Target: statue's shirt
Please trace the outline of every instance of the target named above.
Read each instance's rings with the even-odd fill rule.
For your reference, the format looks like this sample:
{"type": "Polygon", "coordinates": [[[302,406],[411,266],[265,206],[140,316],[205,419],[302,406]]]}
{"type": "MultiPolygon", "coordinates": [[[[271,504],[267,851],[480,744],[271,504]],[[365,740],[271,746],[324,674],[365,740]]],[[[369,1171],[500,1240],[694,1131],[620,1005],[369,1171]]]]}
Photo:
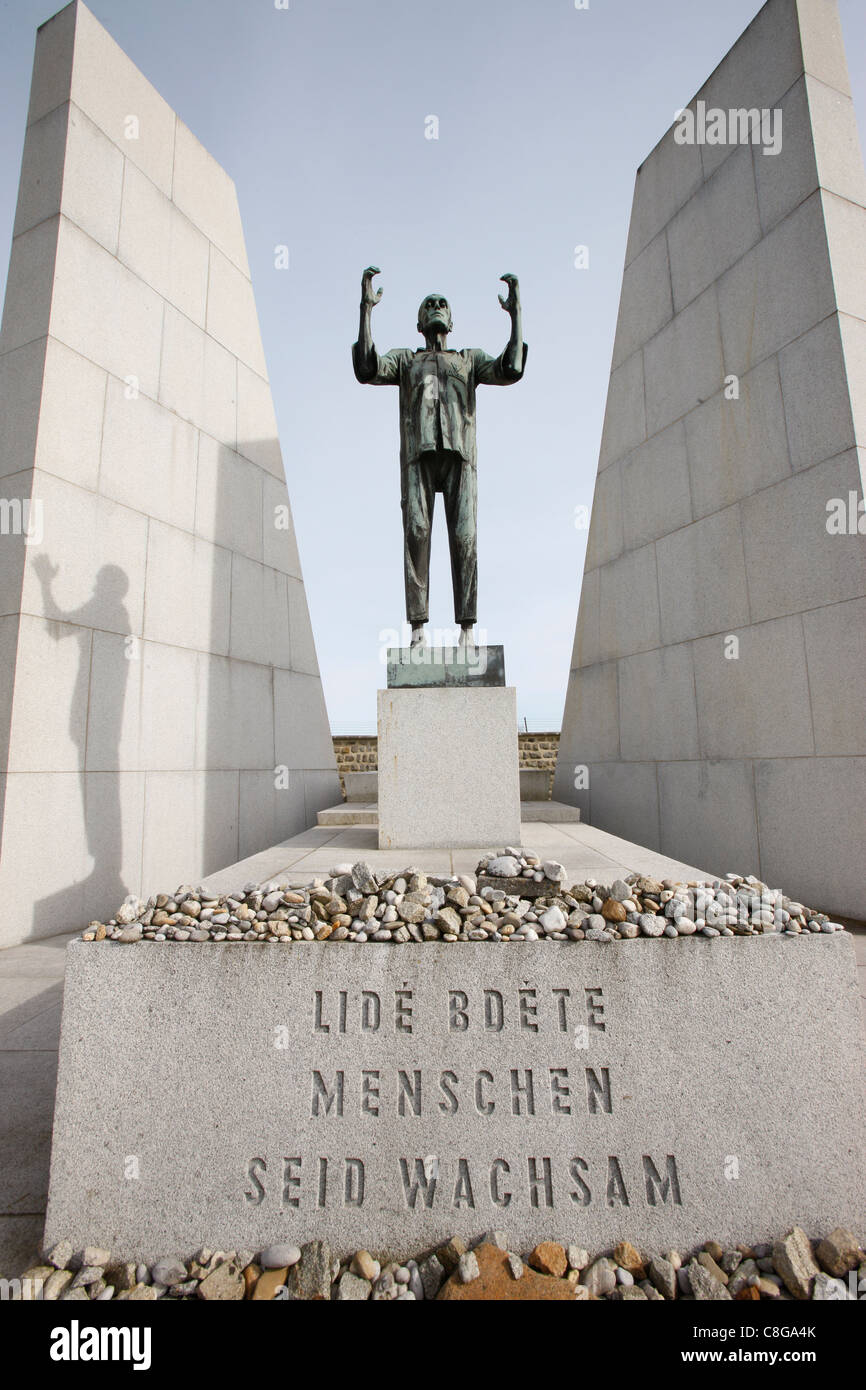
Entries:
{"type": "Polygon", "coordinates": [[[477,385],[509,385],[522,379],[528,347],[523,343],[520,371],[510,365],[508,347],[496,358],[478,348],[440,351],[393,349],[380,356],[374,347],[367,362],[362,361],[357,342],[353,347],[353,365],[357,379],[364,384],[398,385],[400,392],[401,463],[405,467],[424,453],[443,450],[458,454],[467,464],[476,465],[475,391],[477,385]]]}

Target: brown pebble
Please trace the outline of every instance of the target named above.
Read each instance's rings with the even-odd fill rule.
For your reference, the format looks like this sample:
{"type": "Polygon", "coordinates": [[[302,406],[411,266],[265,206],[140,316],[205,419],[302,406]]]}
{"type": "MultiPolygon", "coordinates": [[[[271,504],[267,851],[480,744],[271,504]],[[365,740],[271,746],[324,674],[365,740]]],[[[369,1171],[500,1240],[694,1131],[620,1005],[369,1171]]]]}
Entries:
{"type": "Polygon", "coordinates": [[[645,1263],[640,1253],[629,1241],[623,1241],[616,1246],[613,1252],[613,1258],[616,1264],[631,1273],[638,1279],[646,1278],[645,1263]]]}
{"type": "Polygon", "coordinates": [[[451,1274],[456,1268],[462,1255],[466,1253],[467,1247],[464,1241],[458,1236],[454,1236],[435,1252],[447,1275],[451,1274]]]}
{"type": "Polygon", "coordinates": [[[546,1241],[538,1244],[528,1256],[528,1264],[540,1273],[550,1275],[558,1278],[564,1275],[568,1267],[568,1263],[565,1249],[558,1243],[546,1241]]]}
{"type": "Polygon", "coordinates": [[[279,1289],[285,1286],[288,1278],[288,1268],[267,1269],[258,1278],[252,1296],[252,1301],[273,1301],[279,1289]]]}
{"type": "Polygon", "coordinates": [[[602,903],[601,914],[606,920],[614,922],[621,922],[626,920],[627,914],[627,910],[623,904],[611,898],[608,898],[602,903]]]}
{"type": "Polygon", "coordinates": [[[510,1271],[507,1252],[485,1242],[474,1250],[479,1270],[478,1277],[465,1284],[460,1279],[459,1273],[452,1274],[442,1287],[436,1298],[442,1301],[536,1301],[555,1300],[574,1301],[582,1296],[577,1287],[564,1279],[554,1278],[527,1268],[520,1279],[514,1279],[510,1271]]]}

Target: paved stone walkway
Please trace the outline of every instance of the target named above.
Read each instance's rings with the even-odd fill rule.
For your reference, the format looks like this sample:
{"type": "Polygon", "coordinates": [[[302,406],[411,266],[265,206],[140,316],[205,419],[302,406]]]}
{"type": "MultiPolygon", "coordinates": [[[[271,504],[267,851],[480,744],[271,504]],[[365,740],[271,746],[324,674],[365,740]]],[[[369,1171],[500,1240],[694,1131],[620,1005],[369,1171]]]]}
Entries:
{"type": "MultiPolygon", "coordinates": [[[[473,871],[482,853],[492,848],[488,843],[457,850],[378,850],[376,827],[356,825],[343,827],[319,826],[208,877],[204,886],[220,891],[232,889],[247,881],[259,881],[289,872],[303,878],[320,874],[339,863],[364,859],[375,868],[381,866],[400,868],[412,865],[429,872],[454,873],[473,871]]],[[[604,880],[629,872],[687,879],[706,876],[705,872],[578,822],[553,823],[540,821],[522,825],[522,844],[543,857],[563,862],[572,882],[588,875],[604,880]]]]}
{"type": "MultiPolygon", "coordinates": [[[[0,1250],[0,1276],[14,1276],[33,1261],[40,1247],[47,1193],[65,949],[72,933],[0,951],[0,1250]]],[[[262,881],[288,872],[303,882],[340,863],[364,859],[376,866],[400,868],[413,864],[430,872],[471,872],[486,845],[458,851],[378,851],[375,828],[357,827],[318,827],[210,876],[205,883],[214,891],[227,891],[251,880],[262,881]]],[[[707,876],[698,870],[586,825],[537,823],[525,825],[522,838],[525,848],[565,863],[570,883],[590,875],[604,881],[633,871],[682,880],[707,876]]],[[[864,1013],[866,1020],[866,928],[854,931],[864,1013]]],[[[122,1040],[109,1038],[93,1040],[96,1046],[113,1047],[122,1040]]]]}

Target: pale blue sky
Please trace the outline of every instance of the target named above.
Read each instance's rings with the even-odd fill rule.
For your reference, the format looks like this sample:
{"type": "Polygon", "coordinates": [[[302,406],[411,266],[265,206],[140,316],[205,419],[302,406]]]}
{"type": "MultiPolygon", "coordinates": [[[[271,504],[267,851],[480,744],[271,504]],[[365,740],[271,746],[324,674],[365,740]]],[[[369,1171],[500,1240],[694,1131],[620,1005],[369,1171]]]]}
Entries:
{"type": "MultiPolygon", "coordinates": [[[[417,303],[432,288],[448,294],[456,323],[451,345],[501,349],[509,327],[496,299],[504,270],[520,276],[529,359],[525,381],[510,389],[479,392],[479,626],[506,650],[506,671],[531,730],[560,726],[587,537],[574,526],[574,509],[592,499],[635,170],[760,8],[756,0],[592,0],[588,12],[565,0],[296,0],[285,11],[264,0],[90,0],[90,8],[236,181],[329,712],[334,732],[375,730],[375,689],[384,683],[379,636],[404,620],[396,391],[364,389],[354,381],[348,352],[357,332],[360,270],[378,264],[385,293],[372,322],[379,347],[416,346],[417,303]],[[290,270],[274,269],[274,246],[290,246],[290,270]],[[589,270],[572,266],[577,243],[590,246],[589,270]],[[439,140],[424,138],[428,115],[439,118],[439,140]]],[[[0,0],[0,267],[8,261],[36,26],[60,8],[49,0],[0,0]]],[[[866,98],[866,3],[839,0],[862,135],[866,98]]],[[[450,628],[453,618],[444,518],[438,510],[431,584],[431,627],[450,628]]]]}

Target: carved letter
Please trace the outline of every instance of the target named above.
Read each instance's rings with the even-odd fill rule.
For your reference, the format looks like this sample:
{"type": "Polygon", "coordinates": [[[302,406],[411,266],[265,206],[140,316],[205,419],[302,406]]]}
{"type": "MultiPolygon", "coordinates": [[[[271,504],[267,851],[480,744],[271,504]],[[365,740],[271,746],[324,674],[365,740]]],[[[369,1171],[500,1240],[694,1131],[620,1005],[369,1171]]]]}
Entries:
{"type": "Polygon", "coordinates": [[[313,1086],[311,1116],[316,1116],[320,1114],[320,1100],[324,1105],[324,1113],[328,1114],[335,1105],[336,1116],[343,1116],[343,1091],[344,1075],[343,1071],[337,1071],[334,1090],[330,1092],[319,1071],[314,1070],[312,1076],[313,1086]]]}
{"type": "Polygon", "coordinates": [[[418,1158],[414,1159],[414,1181],[410,1180],[409,1171],[409,1161],[405,1158],[400,1158],[399,1162],[404,1193],[407,1206],[414,1210],[420,1189],[423,1196],[424,1205],[427,1209],[432,1208],[437,1186],[437,1175],[432,1170],[428,1171],[423,1159],[418,1158]]]}
{"type": "Polygon", "coordinates": [[[256,1188],[255,1192],[246,1191],[244,1195],[247,1201],[253,1205],[259,1205],[264,1198],[265,1190],[256,1170],[260,1170],[263,1175],[266,1171],[266,1159],[256,1157],[252,1159],[248,1166],[247,1175],[256,1188]]]}
{"type": "Polygon", "coordinates": [[[657,1197],[656,1188],[660,1189],[661,1203],[666,1204],[670,1193],[674,1205],[682,1205],[678,1176],[674,1155],[666,1155],[666,1174],[663,1180],[649,1155],[643,1155],[643,1164],[645,1177],[647,1201],[649,1205],[653,1206],[657,1205],[657,1197]]]}

